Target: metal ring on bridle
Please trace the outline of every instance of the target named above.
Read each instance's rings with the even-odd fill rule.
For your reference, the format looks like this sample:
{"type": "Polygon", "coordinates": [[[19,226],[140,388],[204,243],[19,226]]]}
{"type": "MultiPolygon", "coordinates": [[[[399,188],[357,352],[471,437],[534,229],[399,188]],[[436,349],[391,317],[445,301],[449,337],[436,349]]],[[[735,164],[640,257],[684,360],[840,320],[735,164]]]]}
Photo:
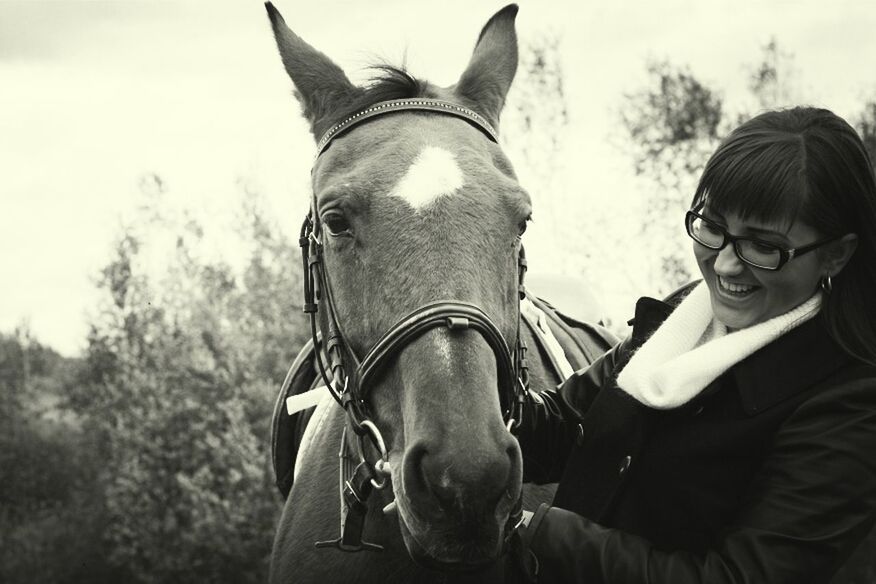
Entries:
{"type": "MultiPolygon", "coordinates": [[[[362,427],[366,428],[371,435],[372,441],[378,449],[380,453],[380,460],[387,461],[388,459],[388,455],[383,437],[374,423],[370,419],[365,419],[360,422],[362,427]]],[[[371,482],[372,486],[377,489],[383,489],[386,485],[387,480],[384,476],[383,481],[377,482],[372,477],[371,482]]],[[[360,457],[364,460],[365,458],[360,439],[359,443],[360,457]]]]}

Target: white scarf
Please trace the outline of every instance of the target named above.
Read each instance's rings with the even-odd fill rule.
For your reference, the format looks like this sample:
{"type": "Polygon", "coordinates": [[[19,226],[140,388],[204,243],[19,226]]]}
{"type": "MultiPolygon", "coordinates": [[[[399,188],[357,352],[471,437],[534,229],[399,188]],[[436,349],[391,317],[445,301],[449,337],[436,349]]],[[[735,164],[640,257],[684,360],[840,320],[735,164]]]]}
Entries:
{"type": "Polygon", "coordinates": [[[690,293],[633,356],[617,378],[617,383],[620,388],[643,404],[656,409],[671,409],[686,403],[726,370],[777,338],[816,315],[821,305],[821,292],[817,293],[804,303],[783,314],[753,326],[730,333],[713,317],[708,286],[702,283],[690,293]]]}

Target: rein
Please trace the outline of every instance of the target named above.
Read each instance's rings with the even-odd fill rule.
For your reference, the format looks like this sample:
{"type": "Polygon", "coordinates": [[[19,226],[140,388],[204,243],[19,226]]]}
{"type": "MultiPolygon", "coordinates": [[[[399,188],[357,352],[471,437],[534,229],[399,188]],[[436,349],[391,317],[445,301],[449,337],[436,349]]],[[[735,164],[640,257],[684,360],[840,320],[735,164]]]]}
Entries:
{"type": "MultiPolygon", "coordinates": [[[[347,514],[342,513],[341,536],[335,540],[317,542],[317,547],[335,547],[344,551],[378,550],[382,547],[362,540],[367,500],[373,490],[385,488],[387,452],[382,435],[370,418],[368,396],[374,380],[405,347],[430,330],[445,327],[450,330],[474,330],[482,336],[494,353],[497,364],[498,387],[503,418],[509,431],[519,426],[529,383],[525,344],[520,333],[521,315],[518,308],[517,337],[513,354],[498,327],[478,305],[454,300],[443,300],[423,305],[403,317],[380,337],[361,360],[347,341],[338,322],[330,281],[325,269],[321,222],[317,210],[317,199],[314,191],[310,211],[303,222],[299,239],[302,255],[304,278],[304,312],[308,314],[314,346],[318,348],[320,336],[324,343],[325,363],[321,351],[315,351],[319,372],[330,394],[343,409],[357,440],[359,462],[352,471],[345,433],[340,454],[342,498],[347,514]],[[365,457],[364,441],[367,436],[381,456],[374,464],[365,457]]],[[[494,142],[498,142],[496,132],[482,116],[467,108],[440,100],[417,98],[381,102],[349,117],[328,130],[317,143],[317,159],[331,144],[332,140],[368,119],[401,111],[421,111],[453,116],[466,120],[494,142]]],[[[519,245],[518,258],[518,287],[519,301],[524,297],[523,281],[526,269],[525,253],[519,245]]],[[[519,520],[516,509],[509,519],[508,531],[519,520]]]]}

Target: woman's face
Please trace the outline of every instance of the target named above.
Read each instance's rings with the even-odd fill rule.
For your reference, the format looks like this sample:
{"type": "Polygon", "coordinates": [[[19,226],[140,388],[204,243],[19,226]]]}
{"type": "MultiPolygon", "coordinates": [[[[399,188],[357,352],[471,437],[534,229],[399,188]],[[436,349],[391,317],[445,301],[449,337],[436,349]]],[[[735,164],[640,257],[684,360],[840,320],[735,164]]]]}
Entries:
{"type": "MultiPolygon", "coordinates": [[[[741,329],[763,322],[786,312],[807,300],[813,295],[825,270],[817,250],[792,259],[776,271],[756,268],[742,262],[736,255],[733,244],[729,243],[718,252],[694,242],[694,252],[702,275],[709,289],[713,311],[716,318],[730,329],[741,329]]],[[[718,223],[734,236],[753,237],[788,249],[801,247],[820,240],[820,236],[812,227],[798,221],[790,226],[759,222],[753,219],[742,220],[735,214],[721,215],[707,209],[702,214],[709,219],[718,223]]]]}

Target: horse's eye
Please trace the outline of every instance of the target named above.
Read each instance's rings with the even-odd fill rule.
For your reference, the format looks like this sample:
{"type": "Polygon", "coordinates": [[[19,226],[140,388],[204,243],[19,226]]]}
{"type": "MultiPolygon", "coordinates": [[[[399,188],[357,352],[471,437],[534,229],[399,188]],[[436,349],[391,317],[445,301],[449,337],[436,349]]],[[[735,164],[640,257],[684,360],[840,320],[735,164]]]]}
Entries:
{"type": "Polygon", "coordinates": [[[521,237],[526,231],[528,222],[531,220],[531,215],[522,221],[518,224],[518,237],[521,237]]]}
{"type": "Polygon", "coordinates": [[[327,213],[323,218],[323,222],[331,235],[341,235],[350,232],[350,222],[339,213],[334,213],[327,213]]]}

